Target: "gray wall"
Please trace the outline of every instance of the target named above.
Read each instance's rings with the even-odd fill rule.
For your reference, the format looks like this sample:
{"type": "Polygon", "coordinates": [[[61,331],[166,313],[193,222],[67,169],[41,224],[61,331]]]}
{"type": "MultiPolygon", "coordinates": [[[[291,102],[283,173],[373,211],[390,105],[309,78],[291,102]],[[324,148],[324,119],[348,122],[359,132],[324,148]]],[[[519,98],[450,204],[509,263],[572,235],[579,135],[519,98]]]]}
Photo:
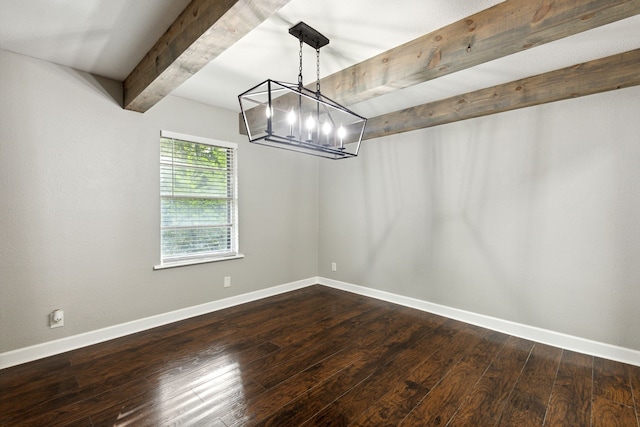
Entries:
{"type": "Polygon", "coordinates": [[[319,218],[319,275],[338,280],[571,335],[640,350],[640,219],[640,88],[637,87],[540,106],[364,142],[358,160],[320,163],[319,218]],[[338,263],[338,272],[331,272],[331,262],[338,263]]]}
{"type": "Polygon", "coordinates": [[[640,322],[640,119],[640,88],[633,88],[496,115],[365,142],[359,158],[336,162],[250,145],[237,132],[237,114],[169,96],[144,115],[123,110],[112,98],[121,96],[118,83],[0,50],[0,268],[0,353],[318,275],[542,328],[640,350],[640,336],[634,329],[640,322]],[[162,129],[240,143],[240,243],[245,259],[158,271],[151,270],[159,261],[158,135],[162,129]],[[65,328],[49,329],[46,315],[56,307],[65,309],[65,328]],[[223,276],[232,275],[232,288],[223,289],[223,276]],[[338,262],[338,272],[331,272],[330,262],[338,262]]]}
{"type": "Polygon", "coordinates": [[[0,221],[0,353],[264,288],[315,276],[317,272],[317,159],[251,145],[237,133],[237,114],[170,96],[144,114],[125,111],[112,98],[122,96],[119,83],[0,50],[0,221]],[[247,256],[243,259],[157,271],[151,270],[159,261],[159,133],[161,129],[239,143],[240,249],[247,256]],[[65,327],[50,330],[47,314],[57,307],[65,310],[65,327]],[[232,288],[223,288],[223,276],[232,276],[232,288]]]}

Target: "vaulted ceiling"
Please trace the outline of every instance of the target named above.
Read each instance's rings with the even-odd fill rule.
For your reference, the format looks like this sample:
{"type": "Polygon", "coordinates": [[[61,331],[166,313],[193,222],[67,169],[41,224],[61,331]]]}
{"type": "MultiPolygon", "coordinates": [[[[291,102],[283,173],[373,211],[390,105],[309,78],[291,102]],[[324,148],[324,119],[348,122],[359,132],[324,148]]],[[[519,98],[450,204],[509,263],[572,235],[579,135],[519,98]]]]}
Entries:
{"type": "MultiPolygon", "coordinates": [[[[124,81],[125,108],[144,112],[170,94],[238,111],[237,94],[268,78],[295,82],[298,71],[298,41],[287,33],[289,28],[301,20],[316,28],[332,41],[321,50],[322,93],[373,119],[367,124],[367,139],[516,108],[640,84],[640,0],[393,0],[322,0],[118,0],[6,0],[0,3],[0,48],[124,81]]],[[[305,84],[315,79],[315,51],[304,51],[305,84]]]]}

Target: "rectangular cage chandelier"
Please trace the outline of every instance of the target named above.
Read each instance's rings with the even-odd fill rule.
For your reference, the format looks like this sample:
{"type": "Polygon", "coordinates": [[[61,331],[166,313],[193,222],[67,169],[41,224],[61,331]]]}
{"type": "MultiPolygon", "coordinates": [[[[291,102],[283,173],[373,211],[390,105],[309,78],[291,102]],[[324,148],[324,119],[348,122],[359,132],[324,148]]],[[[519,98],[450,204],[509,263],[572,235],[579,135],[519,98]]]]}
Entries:
{"type": "Polygon", "coordinates": [[[302,21],[288,30],[290,34],[299,39],[300,48],[300,64],[297,84],[268,79],[238,96],[242,115],[250,142],[314,155],[332,159],[343,159],[357,156],[359,151],[367,119],[359,115],[321,94],[320,90],[319,59],[320,48],[330,43],[327,38],[302,21]],[[302,51],[304,43],[316,49],[317,67],[316,91],[305,88],[302,81],[302,51]]]}

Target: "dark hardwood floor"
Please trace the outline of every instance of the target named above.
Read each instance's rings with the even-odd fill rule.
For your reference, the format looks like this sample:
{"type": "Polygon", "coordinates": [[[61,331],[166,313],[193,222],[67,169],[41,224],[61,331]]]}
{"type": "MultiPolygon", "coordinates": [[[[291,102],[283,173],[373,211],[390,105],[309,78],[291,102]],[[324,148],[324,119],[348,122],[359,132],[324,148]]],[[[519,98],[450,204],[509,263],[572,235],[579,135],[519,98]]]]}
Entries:
{"type": "Polygon", "coordinates": [[[219,427],[238,426],[427,426],[637,426],[640,406],[640,368],[567,351],[373,299],[320,286],[299,290],[0,371],[0,426],[141,426],[190,425],[219,427]]]}

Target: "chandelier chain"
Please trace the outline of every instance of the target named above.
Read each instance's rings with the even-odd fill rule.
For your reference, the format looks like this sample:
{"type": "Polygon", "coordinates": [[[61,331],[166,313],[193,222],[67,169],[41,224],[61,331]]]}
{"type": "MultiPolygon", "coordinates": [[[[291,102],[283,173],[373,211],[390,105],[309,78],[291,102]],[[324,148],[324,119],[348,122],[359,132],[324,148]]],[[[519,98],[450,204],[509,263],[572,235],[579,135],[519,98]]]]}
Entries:
{"type": "Polygon", "coordinates": [[[317,72],[316,91],[317,95],[321,94],[320,93],[320,49],[318,48],[316,49],[317,59],[317,72]]]}
{"type": "Polygon", "coordinates": [[[304,40],[300,39],[299,58],[299,67],[298,84],[299,88],[302,88],[303,84],[302,70],[303,66],[302,52],[303,46],[303,41],[304,40]]]}

